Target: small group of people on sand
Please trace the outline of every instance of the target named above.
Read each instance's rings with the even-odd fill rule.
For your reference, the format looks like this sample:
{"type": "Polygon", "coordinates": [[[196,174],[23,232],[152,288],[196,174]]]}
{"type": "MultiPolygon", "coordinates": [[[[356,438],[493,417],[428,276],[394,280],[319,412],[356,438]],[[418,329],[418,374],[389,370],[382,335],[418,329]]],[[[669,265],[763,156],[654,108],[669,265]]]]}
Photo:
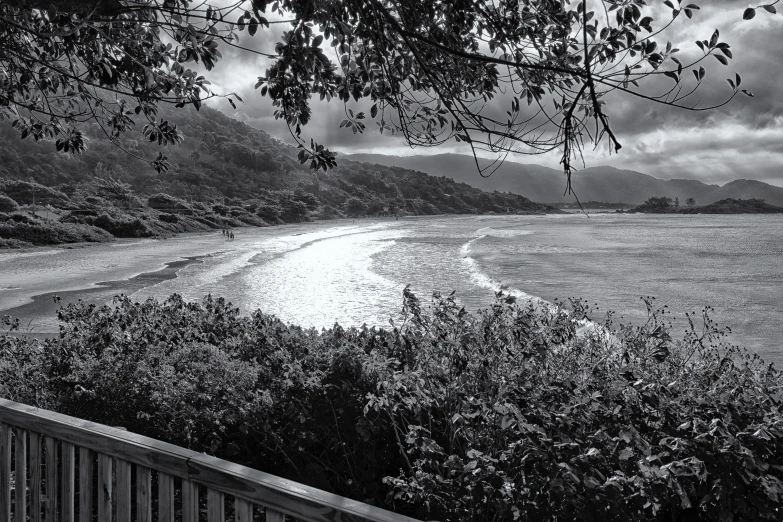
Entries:
{"type": "Polygon", "coordinates": [[[235,237],[233,232],[226,229],[223,229],[222,232],[225,237],[230,240],[234,240],[236,238],[235,237]]]}

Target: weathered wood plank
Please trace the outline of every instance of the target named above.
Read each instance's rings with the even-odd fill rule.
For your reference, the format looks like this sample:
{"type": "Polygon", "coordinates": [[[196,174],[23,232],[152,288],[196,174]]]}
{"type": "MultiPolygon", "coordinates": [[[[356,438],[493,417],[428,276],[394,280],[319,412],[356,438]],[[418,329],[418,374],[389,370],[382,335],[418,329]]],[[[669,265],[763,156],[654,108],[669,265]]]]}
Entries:
{"type": "Polygon", "coordinates": [[[48,522],[57,522],[57,494],[58,490],[57,467],[57,448],[56,441],[53,437],[49,436],[43,431],[45,435],[44,439],[46,466],[45,472],[46,480],[46,485],[45,520],[48,522]]]}
{"type": "Polygon", "coordinates": [[[182,488],[182,514],[183,522],[198,522],[198,488],[197,484],[191,481],[183,479],[182,488]]]}
{"type": "Polygon", "coordinates": [[[189,478],[208,487],[225,492],[289,515],[296,519],[310,522],[351,521],[401,522],[416,522],[414,519],[285,479],[243,466],[202,454],[198,454],[188,461],[189,478]]]}
{"type": "Polygon", "coordinates": [[[285,516],[283,513],[270,508],[267,508],[265,512],[265,522],[284,522],[285,516]]]}
{"type": "Polygon", "coordinates": [[[93,452],[86,448],[79,448],[79,522],[92,522],[93,518],[93,452]]]}
{"type": "Polygon", "coordinates": [[[207,494],[207,506],[208,522],[225,522],[224,509],[224,495],[222,492],[209,488],[207,494]]]}
{"type": "Polygon", "coordinates": [[[152,522],[151,497],[151,470],[144,466],[136,466],[136,496],[137,518],[137,522],[152,522]]]}
{"type": "Polygon", "coordinates": [[[78,446],[87,448],[99,454],[105,454],[154,469],[161,470],[171,475],[183,478],[187,476],[186,460],[197,453],[177,446],[115,428],[5,400],[0,398],[0,421],[51,436],[59,440],[65,440],[78,446]]]}
{"type": "Polygon", "coordinates": [[[113,496],[112,485],[112,457],[101,453],[98,458],[98,521],[111,521],[113,496]]]}
{"type": "Polygon", "coordinates": [[[60,518],[61,522],[74,522],[75,506],[75,448],[73,444],[63,441],[61,445],[61,478],[60,487],[61,495],[60,518]]]}
{"type": "Polygon", "coordinates": [[[27,522],[27,435],[25,430],[21,428],[15,428],[15,479],[14,512],[16,522],[27,522]]]}
{"type": "Polygon", "coordinates": [[[235,522],[253,522],[253,506],[250,502],[240,498],[235,498],[235,522]]]}
{"type": "Polygon", "coordinates": [[[11,465],[12,461],[11,456],[11,429],[10,425],[4,423],[0,423],[0,517],[4,520],[11,521],[11,465]]]}
{"type": "Polygon", "coordinates": [[[41,437],[38,433],[30,432],[29,437],[30,480],[29,486],[30,494],[30,522],[41,522],[42,509],[41,498],[42,470],[41,437]]]}
{"type": "Polygon", "coordinates": [[[330,522],[336,520],[347,522],[369,521],[380,522],[417,522],[410,518],[262,472],[125,431],[0,399],[0,421],[58,438],[95,451],[163,472],[169,475],[193,481],[211,488],[270,508],[307,522],[330,522]]]}
{"type": "Polygon", "coordinates": [[[117,522],[131,522],[131,464],[119,459],[116,463],[116,491],[115,495],[116,501],[116,512],[117,522]]]}
{"type": "Polygon", "coordinates": [[[158,473],[158,522],[174,522],[174,481],[173,477],[164,473],[158,473]]]}

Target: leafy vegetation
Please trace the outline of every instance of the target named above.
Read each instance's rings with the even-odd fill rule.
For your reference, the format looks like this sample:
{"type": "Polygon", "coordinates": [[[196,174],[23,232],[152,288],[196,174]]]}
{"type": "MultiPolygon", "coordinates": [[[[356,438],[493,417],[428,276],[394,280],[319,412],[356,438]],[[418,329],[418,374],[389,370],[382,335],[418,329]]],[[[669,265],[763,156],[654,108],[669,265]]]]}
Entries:
{"type": "MultiPolygon", "coordinates": [[[[553,210],[516,194],[494,192],[488,193],[443,177],[434,177],[411,170],[346,161],[338,169],[316,175],[296,160],[296,148],[285,145],[267,134],[228,117],[205,106],[202,110],[162,111],[190,139],[171,152],[169,172],[158,174],[146,168],[143,162],[127,158],[102,136],[96,125],[86,130],[93,146],[78,157],[51,156],[45,142],[13,140],[7,128],[0,128],[0,135],[8,137],[0,143],[0,193],[23,205],[61,209],[59,222],[90,225],[107,231],[117,237],[145,237],[178,232],[295,222],[351,216],[427,215],[445,213],[520,213],[553,210]]],[[[130,140],[124,144],[132,149],[144,146],[130,140]]],[[[0,232],[0,238],[16,237],[0,232]]]]}
{"type": "Polygon", "coordinates": [[[41,341],[11,336],[0,337],[0,396],[125,428],[425,519],[449,521],[576,520],[779,520],[783,501],[783,431],[781,374],[758,358],[722,342],[724,331],[711,322],[706,309],[702,317],[689,317],[691,326],[681,339],[673,340],[665,311],[648,298],[649,321],[640,326],[617,325],[610,314],[596,326],[585,321],[591,311],[579,300],[548,307],[522,304],[501,293],[493,306],[476,314],[467,313],[452,297],[435,296],[430,310],[406,289],[402,312],[388,329],[332,327],[319,332],[288,325],[260,311],[246,317],[224,300],[208,297],[201,303],[188,303],[175,295],[163,303],[151,300],[139,304],[121,296],[110,306],[95,307],[76,302],[60,309],[60,337],[41,341]]]}
{"type": "Polygon", "coordinates": [[[17,212],[10,214],[0,213],[0,240],[5,240],[3,246],[15,248],[34,245],[46,245],[66,243],[91,242],[104,242],[112,239],[111,234],[100,228],[83,224],[73,223],[62,223],[40,218],[17,212]]]}
{"type": "Polygon", "coordinates": [[[17,211],[20,208],[16,201],[9,197],[4,194],[0,194],[0,211],[5,213],[17,211]]]}
{"type": "MultiPolygon", "coordinates": [[[[706,110],[690,97],[706,82],[726,80],[730,88],[720,107],[745,90],[738,74],[708,76],[705,67],[710,56],[726,67],[734,55],[717,31],[697,36],[695,57],[679,60],[665,30],[679,18],[699,16],[700,6],[667,4],[672,10],[661,12],[642,1],[460,3],[449,1],[430,2],[424,10],[418,0],[342,0],[335,4],[280,0],[270,4],[267,0],[194,3],[184,0],[130,4],[113,0],[94,5],[90,0],[71,0],[65,5],[36,2],[4,2],[0,8],[0,118],[8,120],[22,139],[52,140],[57,151],[83,153],[88,142],[80,123],[92,122],[114,143],[139,120],[142,139],[165,147],[183,141],[177,124],[157,113],[161,105],[200,107],[204,99],[216,97],[207,78],[187,66],[195,62],[209,74],[222,57],[220,48],[254,53],[272,61],[268,69],[256,79],[255,87],[274,104],[276,119],[284,119],[299,146],[299,161],[324,170],[335,166],[335,153],[301,135],[310,118],[312,97],[344,104],[366,101],[368,112],[348,107],[340,128],[363,133],[372,118],[380,132],[400,133],[410,145],[436,146],[451,139],[504,156],[508,152],[534,154],[560,149],[565,172],[570,177],[572,159],[579,158],[586,141],[598,145],[605,137],[612,152],[622,147],[609,122],[607,101],[646,100],[686,110],[706,110]],[[256,51],[238,39],[245,30],[252,37],[272,23],[291,25],[271,48],[256,51]],[[666,78],[673,86],[661,93],[659,80],[666,78]]],[[[171,167],[162,151],[145,159],[159,173],[171,167]]],[[[225,96],[232,105],[241,99],[231,92],[225,96]]],[[[756,12],[750,7],[743,18],[751,19],[756,12]]],[[[139,152],[125,149],[126,153],[142,159],[139,152]]]]}
{"type": "Polygon", "coordinates": [[[783,213],[783,208],[766,203],[763,199],[742,199],[726,198],[707,205],[697,207],[693,198],[686,200],[687,208],[680,208],[677,204],[673,205],[669,197],[648,198],[645,203],[630,210],[630,212],[694,214],[700,213],[706,214],[779,213],[783,213]]]}

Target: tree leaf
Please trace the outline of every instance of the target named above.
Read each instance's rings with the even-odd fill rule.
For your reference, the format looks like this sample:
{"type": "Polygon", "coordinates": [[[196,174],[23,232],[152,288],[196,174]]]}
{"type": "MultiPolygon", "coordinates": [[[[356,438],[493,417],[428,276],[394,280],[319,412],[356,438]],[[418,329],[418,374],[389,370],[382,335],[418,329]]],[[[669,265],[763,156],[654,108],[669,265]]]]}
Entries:
{"type": "Polygon", "coordinates": [[[775,6],[770,4],[771,5],[767,5],[761,6],[768,12],[774,14],[776,13],[776,9],[775,6]]]}
{"type": "Polygon", "coordinates": [[[749,20],[755,17],[756,13],[754,8],[748,8],[744,11],[743,15],[743,19],[745,20],[749,20]]]}
{"type": "Polygon", "coordinates": [[[728,59],[725,57],[717,54],[713,56],[724,65],[728,65],[728,59]]]}

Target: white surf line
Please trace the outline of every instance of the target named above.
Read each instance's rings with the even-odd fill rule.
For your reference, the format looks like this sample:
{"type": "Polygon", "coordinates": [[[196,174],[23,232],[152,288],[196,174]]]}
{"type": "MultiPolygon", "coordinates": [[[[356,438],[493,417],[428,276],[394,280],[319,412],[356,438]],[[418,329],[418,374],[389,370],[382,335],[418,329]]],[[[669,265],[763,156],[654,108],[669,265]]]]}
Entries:
{"type": "Polygon", "coordinates": [[[517,288],[507,286],[497,281],[487,274],[482,271],[474,258],[470,256],[470,252],[472,244],[477,241],[487,237],[489,234],[483,234],[466,242],[461,248],[462,262],[466,267],[472,282],[477,286],[491,290],[496,293],[502,291],[511,295],[517,298],[535,302],[539,302],[546,303],[542,299],[527,293],[517,288]]]}
{"type": "MultiPolygon", "coordinates": [[[[482,271],[474,258],[469,255],[473,243],[487,237],[491,234],[484,233],[466,242],[461,248],[462,261],[466,267],[474,284],[480,287],[489,289],[496,293],[501,291],[516,298],[531,302],[550,312],[554,312],[558,310],[554,304],[539,297],[527,293],[517,288],[500,283],[482,271]]],[[[592,332],[597,332],[603,334],[609,339],[616,341],[616,338],[600,325],[594,321],[586,319],[576,320],[578,326],[576,332],[577,337],[583,337],[592,332]]],[[[475,232],[489,232],[488,227],[475,232]]]]}

